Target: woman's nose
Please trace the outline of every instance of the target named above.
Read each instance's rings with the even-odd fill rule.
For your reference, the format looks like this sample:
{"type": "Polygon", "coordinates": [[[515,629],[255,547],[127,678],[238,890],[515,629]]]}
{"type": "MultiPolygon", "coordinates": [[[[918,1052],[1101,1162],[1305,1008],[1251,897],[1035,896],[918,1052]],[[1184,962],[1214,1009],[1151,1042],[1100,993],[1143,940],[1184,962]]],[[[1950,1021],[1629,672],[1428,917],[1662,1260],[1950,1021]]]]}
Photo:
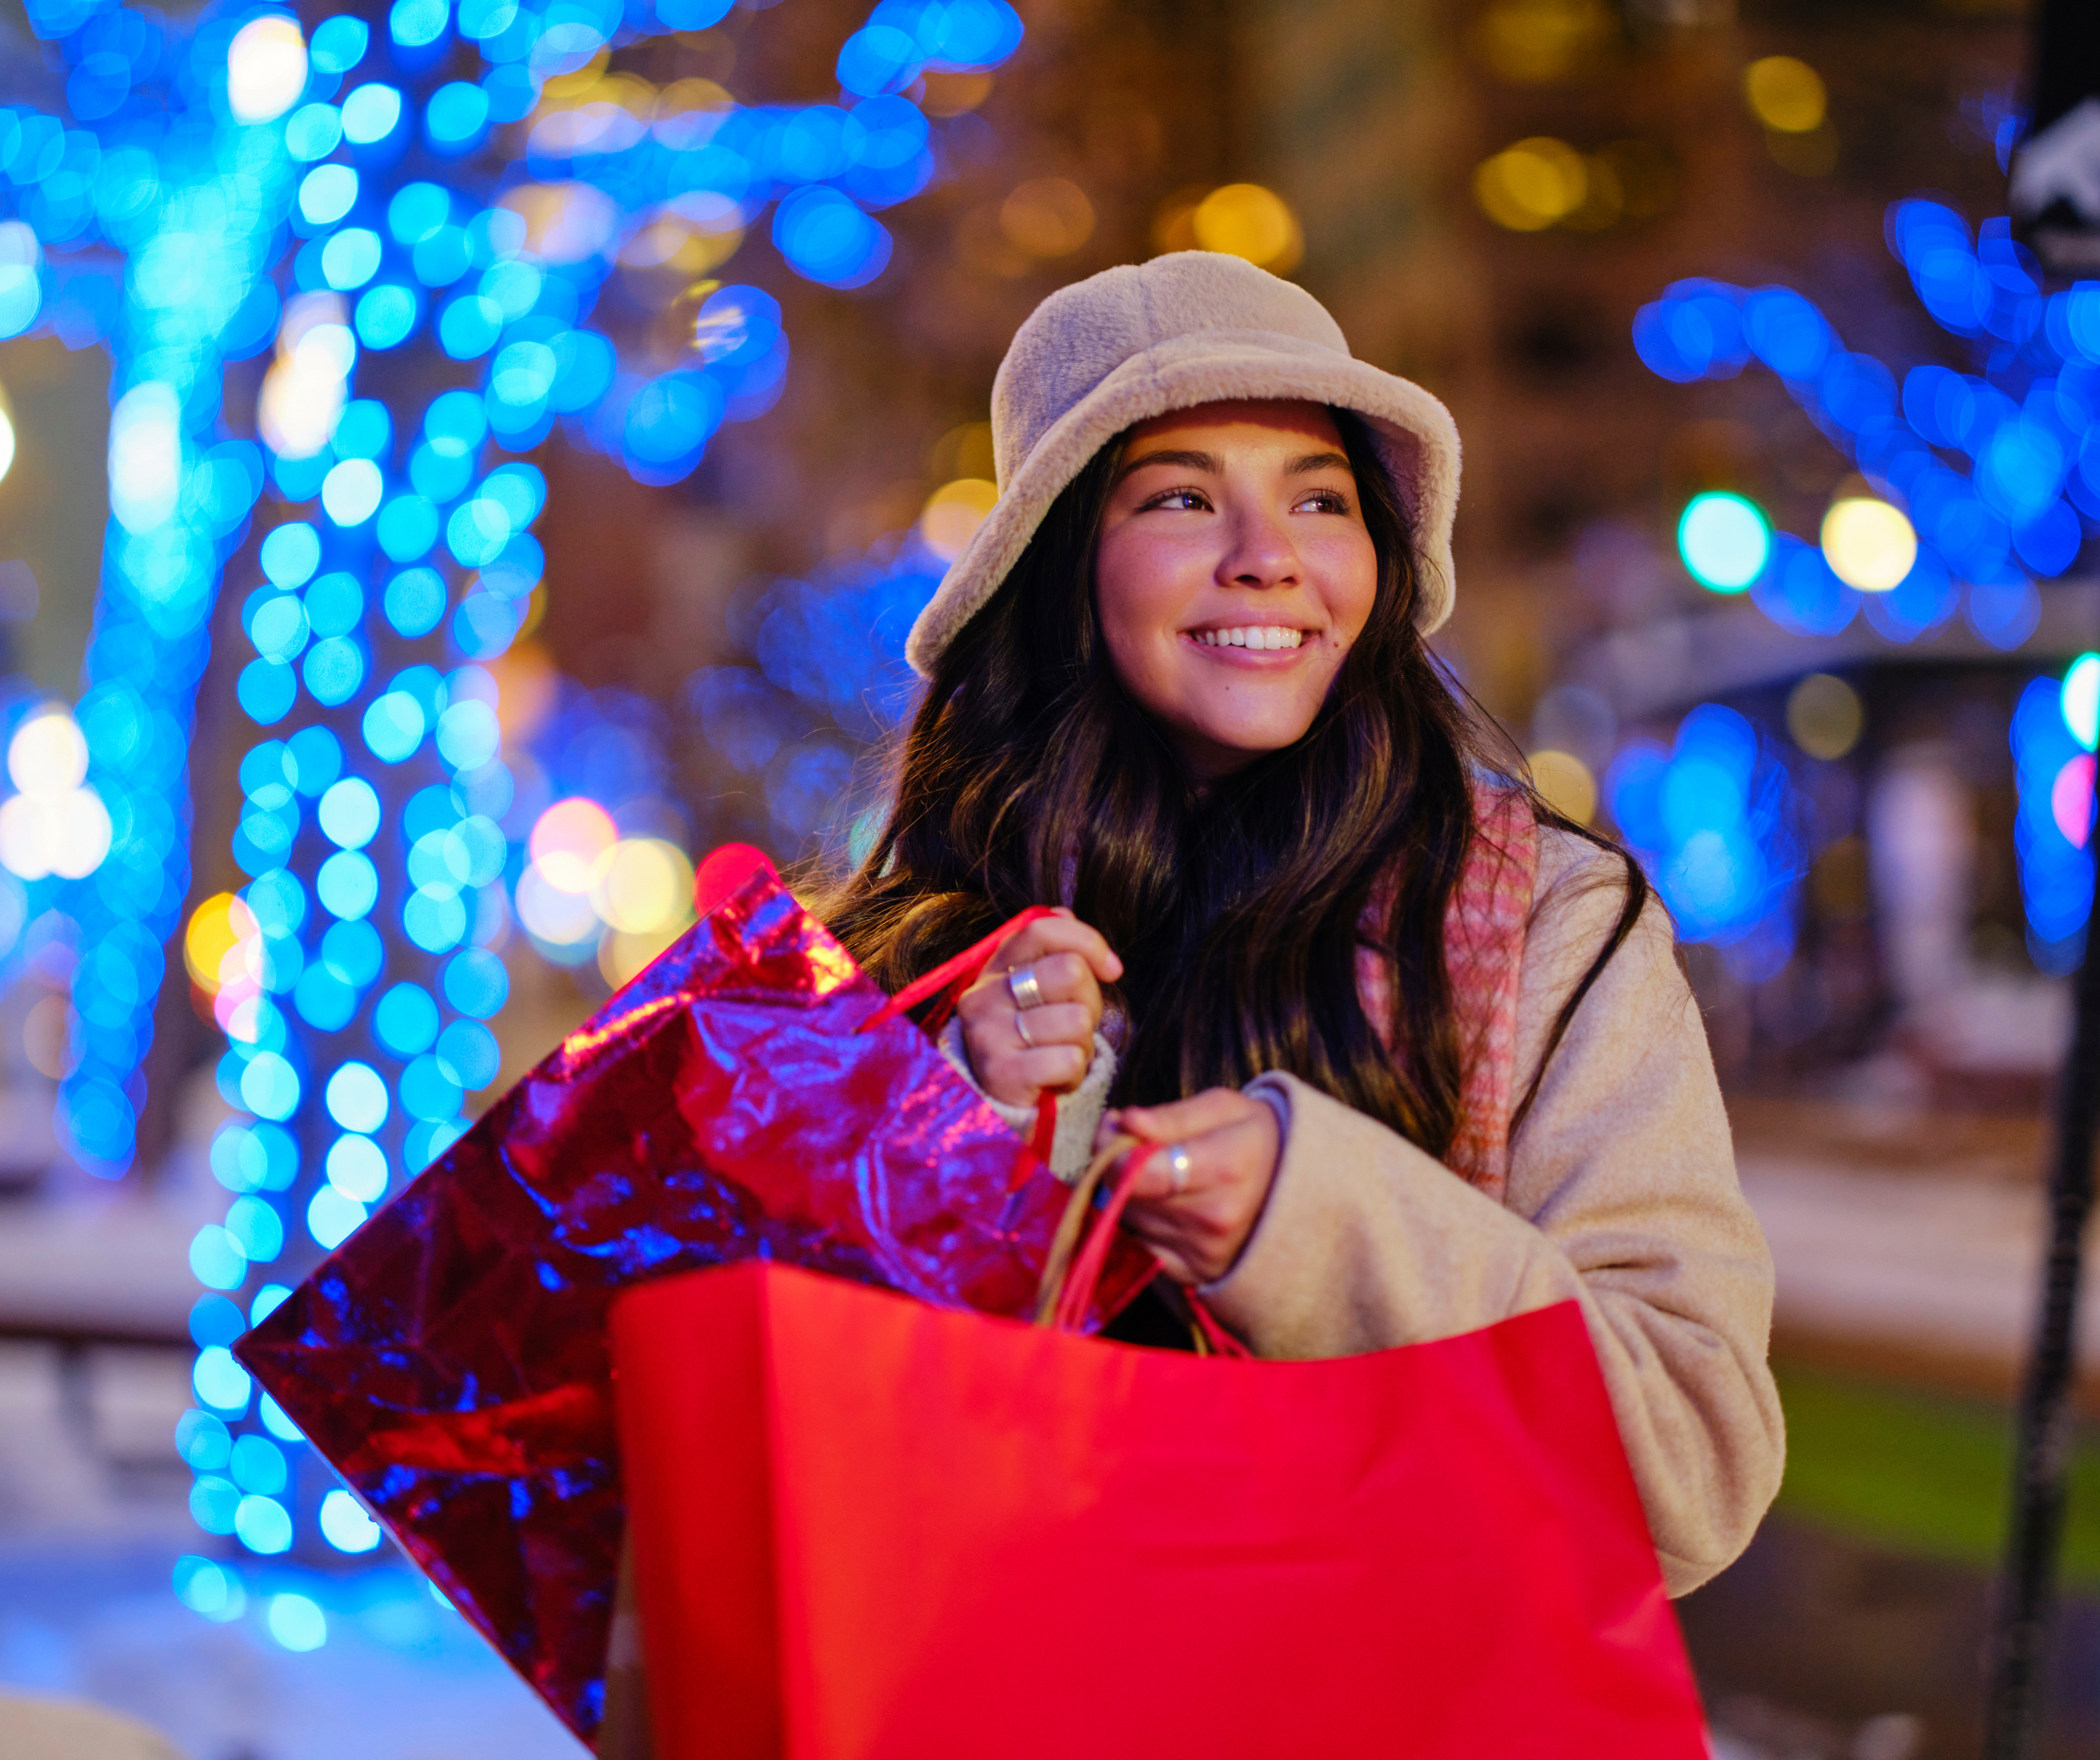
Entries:
{"type": "Polygon", "coordinates": [[[1220,580],[1234,585],[1263,588],[1295,583],[1299,571],[1299,560],[1284,521],[1260,508],[1238,510],[1230,521],[1229,548],[1220,561],[1220,580]]]}

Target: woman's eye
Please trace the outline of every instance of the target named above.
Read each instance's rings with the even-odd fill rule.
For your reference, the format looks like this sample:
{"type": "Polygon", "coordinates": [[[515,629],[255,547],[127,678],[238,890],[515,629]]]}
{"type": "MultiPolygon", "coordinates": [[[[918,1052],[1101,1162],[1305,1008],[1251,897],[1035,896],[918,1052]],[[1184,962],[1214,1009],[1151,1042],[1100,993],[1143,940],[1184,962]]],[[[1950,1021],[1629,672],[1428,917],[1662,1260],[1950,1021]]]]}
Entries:
{"type": "Polygon", "coordinates": [[[1299,506],[1317,512],[1346,515],[1350,509],[1347,498],[1338,491],[1322,491],[1308,496],[1299,506]]]}
{"type": "Polygon", "coordinates": [[[1167,492],[1156,498],[1149,505],[1154,508],[1182,511],[1201,511],[1207,504],[1200,492],[1192,490],[1178,490],[1167,492]]]}

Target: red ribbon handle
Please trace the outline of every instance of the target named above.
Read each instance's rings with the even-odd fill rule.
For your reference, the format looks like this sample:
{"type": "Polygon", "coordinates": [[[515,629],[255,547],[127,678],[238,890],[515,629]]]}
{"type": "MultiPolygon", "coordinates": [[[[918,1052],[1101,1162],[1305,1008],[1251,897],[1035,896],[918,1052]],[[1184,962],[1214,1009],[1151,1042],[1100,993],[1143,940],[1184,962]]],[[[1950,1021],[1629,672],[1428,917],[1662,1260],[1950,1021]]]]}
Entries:
{"type": "MultiPolygon", "coordinates": [[[[924,1023],[926,1032],[938,1037],[952,1015],[963,992],[977,981],[1001,947],[1021,931],[1036,921],[1057,914],[1050,907],[1028,907],[977,943],[904,987],[861,1024],[858,1031],[867,1032],[933,998],[940,998],[924,1023]]],[[[1038,1162],[1047,1168],[1054,1142],[1056,1125],[1056,1097],[1047,1091],[1039,1095],[1028,1149],[1017,1159],[1009,1190],[1024,1184],[1038,1162]]]]}
{"type": "Polygon", "coordinates": [[[1057,914],[1050,907],[1026,908],[986,938],[904,987],[865,1022],[859,1030],[866,1032],[946,991],[949,992],[924,1024],[930,1033],[938,1034],[945,1026],[962,992],[975,982],[1004,942],[1035,922],[1057,914]]]}
{"type": "MultiPolygon", "coordinates": [[[[1127,1151],[1115,1181],[1071,1265],[1050,1322],[1060,1330],[1079,1331],[1092,1305],[1118,1228],[1143,1168],[1166,1146],[1141,1142],[1127,1151]]],[[[1249,1360],[1252,1354],[1245,1344],[1225,1329],[1192,1289],[1180,1291],[1200,1338],[1198,1351],[1207,1347],[1211,1355],[1249,1360]]]]}

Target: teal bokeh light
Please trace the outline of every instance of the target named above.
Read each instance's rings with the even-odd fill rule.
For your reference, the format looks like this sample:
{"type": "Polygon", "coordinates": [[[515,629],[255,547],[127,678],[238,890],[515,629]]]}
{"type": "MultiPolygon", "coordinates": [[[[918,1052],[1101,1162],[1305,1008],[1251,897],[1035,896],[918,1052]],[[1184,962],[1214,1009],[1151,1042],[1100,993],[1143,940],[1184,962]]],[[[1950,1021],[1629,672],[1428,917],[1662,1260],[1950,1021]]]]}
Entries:
{"type": "Polygon", "coordinates": [[[1772,529],[1760,508],[1744,496],[1728,491],[1706,491],[1694,496],[1683,510],[1678,527],[1678,545],[1685,566],[1702,585],[1713,592],[1732,594],[1745,591],[1762,574],[1772,552],[1772,529]]]}

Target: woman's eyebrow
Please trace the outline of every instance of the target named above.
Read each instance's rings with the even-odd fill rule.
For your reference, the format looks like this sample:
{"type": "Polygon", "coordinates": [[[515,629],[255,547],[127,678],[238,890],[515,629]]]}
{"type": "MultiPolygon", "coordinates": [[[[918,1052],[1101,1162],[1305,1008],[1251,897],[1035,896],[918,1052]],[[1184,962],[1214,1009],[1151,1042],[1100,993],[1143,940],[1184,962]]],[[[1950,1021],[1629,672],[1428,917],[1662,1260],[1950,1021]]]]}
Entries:
{"type": "Polygon", "coordinates": [[[1118,473],[1118,480],[1141,468],[1156,465],[1172,466],[1214,474],[1221,474],[1222,467],[1217,455],[1199,451],[1169,450],[1151,452],[1126,461],[1118,473]]]}
{"type": "Polygon", "coordinates": [[[1304,455],[1291,460],[1286,467],[1286,474],[1294,475],[1303,474],[1332,469],[1351,471],[1352,468],[1348,457],[1343,453],[1330,451],[1304,455]]]}

